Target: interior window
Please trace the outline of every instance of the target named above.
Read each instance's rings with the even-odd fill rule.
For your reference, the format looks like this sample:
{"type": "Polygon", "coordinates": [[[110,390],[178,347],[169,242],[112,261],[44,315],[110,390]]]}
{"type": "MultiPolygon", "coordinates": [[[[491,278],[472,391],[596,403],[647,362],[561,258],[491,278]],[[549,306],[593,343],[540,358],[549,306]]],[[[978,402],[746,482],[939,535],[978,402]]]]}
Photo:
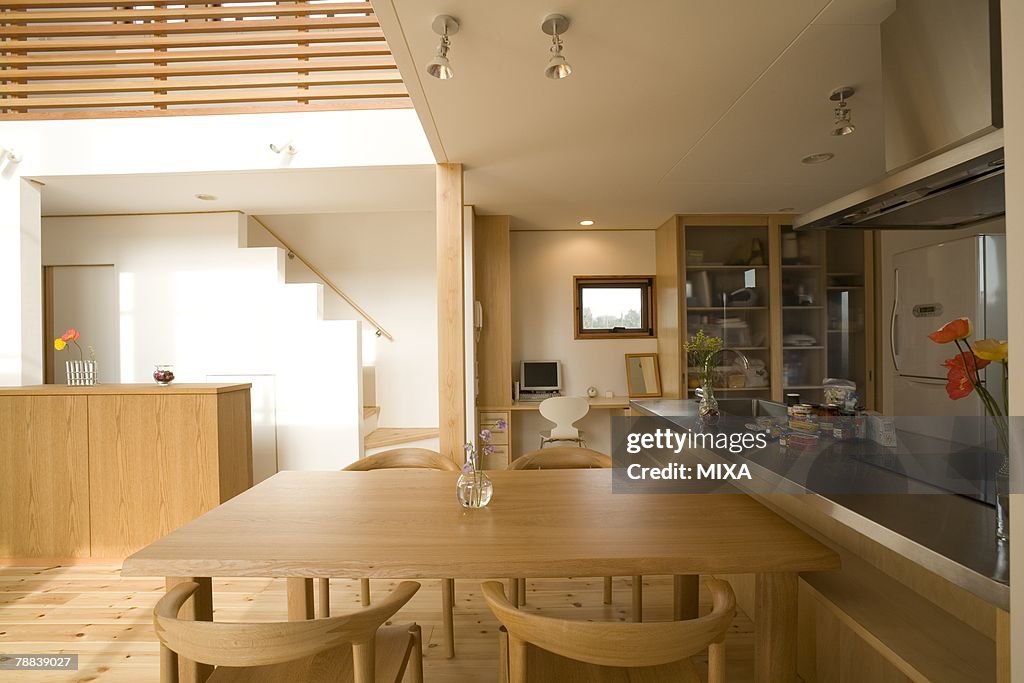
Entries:
{"type": "Polygon", "coordinates": [[[654,337],[653,276],[602,277],[578,276],[574,278],[575,334],[576,339],[591,338],[654,337]]]}

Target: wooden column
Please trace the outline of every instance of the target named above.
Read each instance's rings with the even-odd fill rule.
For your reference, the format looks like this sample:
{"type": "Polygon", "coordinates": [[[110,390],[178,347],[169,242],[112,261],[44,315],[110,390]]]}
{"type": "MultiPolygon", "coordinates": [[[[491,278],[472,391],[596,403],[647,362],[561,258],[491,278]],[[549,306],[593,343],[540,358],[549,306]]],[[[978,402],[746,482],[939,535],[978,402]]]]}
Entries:
{"type": "Polygon", "coordinates": [[[463,169],[461,164],[443,163],[438,165],[436,177],[438,328],[439,451],[457,462],[462,462],[464,458],[463,444],[466,436],[465,393],[465,359],[464,248],[464,218],[463,169]]]}
{"type": "Polygon", "coordinates": [[[474,261],[475,299],[480,302],[483,312],[483,324],[477,345],[477,370],[479,385],[478,405],[503,406],[512,403],[511,303],[510,216],[476,216],[474,230],[474,261]]]}
{"type": "Polygon", "coordinates": [[[657,346],[661,371],[663,397],[668,398],[686,398],[685,374],[686,370],[685,357],[681,351],[681,344],[686,338],[686,321],[680,309],[680,301],[685,302],[685,282],[681,282],[681,255],[683,251],[678,217],[674,216],[656,230],[656,266],[657,346]]]}
{"type": "Polygon", "coordinates": [[[798,576],[794,573],[755,574],[755,616],[754,683],[795,683],[796,679],[798,576]]]}

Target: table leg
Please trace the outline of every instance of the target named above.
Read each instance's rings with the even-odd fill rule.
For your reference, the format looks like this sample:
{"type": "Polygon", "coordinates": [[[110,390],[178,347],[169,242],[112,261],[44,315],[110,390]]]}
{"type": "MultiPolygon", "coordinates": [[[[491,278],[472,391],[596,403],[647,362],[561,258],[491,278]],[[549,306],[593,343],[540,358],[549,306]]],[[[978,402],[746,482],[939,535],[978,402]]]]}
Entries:
{"type": "Polygon", "coordinates": [[[674,575],[673,580],[673,620],[677,621],[697,618],[699,614],[699,593],[700,579],[699,575],[674,575]]]}
{"type": "Polygon", "coordinates": [[[287,589],[287,603],[288,619],[292,621],[314,619],[314,608],[313,579],[301,578],[288,578],[286,583],[287,589]]]}
{"type": "Polygon", "coordinates": [[[455,657],[454,638],[453,613],[454,593],[454,579],[442,579],[443,621],[446,657],[450,659],[455,657]]]}
{"type": "MultiPolygon", "coordinates": [[[[201,587],[183,604],[178,617],[185,620],[213,621],[212,580],[207,577],[166,577],[165,584],[167,591],[180,583],[194,582],[201,587]]],[[[161,652],[161,683],[204,683],[213,672],[214,667],[178,657],[172,653],[168,654],[161,652]],[[168,678],[173,671],[173,661],[176,657],[177,661],[178,681],[168,678]]]]}
{"type": "Polygon", "coordinates": [[[635,574],[632,578],[632,610],[631,617],[633,622],[639,623],[643,621],[643,577],[635,574]]]}
{"type": "Polygon", "coordinates": [[[755,606],[754,679],[756,683],[791,683],[797,680],[797,633],[798,577],[796,573],[755,574],[755,606]]]}

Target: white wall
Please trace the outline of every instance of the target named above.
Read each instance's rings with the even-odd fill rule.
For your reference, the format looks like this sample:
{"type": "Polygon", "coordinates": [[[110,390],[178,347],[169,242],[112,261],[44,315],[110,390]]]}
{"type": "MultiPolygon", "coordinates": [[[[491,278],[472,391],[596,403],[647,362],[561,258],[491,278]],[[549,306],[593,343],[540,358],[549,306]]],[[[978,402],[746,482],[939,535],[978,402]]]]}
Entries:
{"type": "MultiPolygon", "coordinates": [[[[364,323],[364,363],[376,365],[376,400],[381,409],[378,425],[382,427],[434,427],[438,426],[437,357],[436,237],[434,213],[427,212],[284,215],[264,216],[259,219],[325,274],[394,336],[394,341],[375,337],[373,327],[364,323]]],[[[357,312],[328,288],[324,290],[324,314],[327,319],[359,319],[357,312]]],[[[321,282],[298,259],[287,261],[289,282],[321,282]]],[[[249,245],[276,245],[274,238],[250,221],[249,245]]]]}
{"type": "Polygon", "coordinates": [[[882,360],[881,365],[882,375],[879,379],[881,383],[882,404],[879,411],[886,414],[893,414],[893,387],[895,380],[895,367],[892,360],[891,343],[889,332],[889,318],[895,294],[893,276],[893,256],[898,253],[915,248],[933,245],[979,234],[998,234],[1006,231],[1006,224],[1004,219],[997,219],[984,224],[962,230],[917,230],[883,231],[880,235],[880,247],[877,262],[880,282],[879,293],[879,308],[876,312],[876,318],[881,326],[881,343],[879,349],[882,360]]]}
{"type": "Polygon", "coordinates": [[[40,239],[40,194],[35,186],[18,178],[9,164],[0,166],[0,321],[0,384],[24,385],[42,383],[43,376],[42,301],[42,276],[39,247],[40,239]]]}
{"type": "MultiPolygon", "coordinates": [[[[584,396],[589,386],[597,387],[602,396],[608,390],[619,396],[626,396],[625,353],[657,352],[656,339],[574,340],[573,277],[580,275],[653,275],[655,271],[655,231],[570,230],[553,231],[513,231],[511,235],[513,379],[518,379],[518,362],[522,360],[560,360],[563,372],[563,394],[584,396]]],[[[537,413],[517,412],[513,419],[513,452],[515,456],[537,448],[539,431],[550,429],[550,424],[537,413]]],[[[583,430],[590,447],[603,452],[610,452],[610,410],[594,410],[576,426],[583,430]]]]}
{"type": "MultiPolygon", "coordinates": [[[[560,360],[563,368],[563,392],[567,395],[585,395],[588,386],[596,386],[600,392],[613,391],[615,395],[627,395],[624,354],[656,352],[658,343],[653,339],[601,340],[574,340],[573,277],[583,275],[653,275],[655,271],[655,244],[654,231],[581,230],[577,231],[515,231],[511,232],[512,308],[512,356],[514,365],[521,360],[560,360]]],[[[513,370],[513,378],[518,380],[518,364],[513,370]]]]}
{"type": "Polygon", "coordinates": [[[22,179],[38,176],[239,171],[423,164],[435,161],[414,110],[410,109],[237,115],[30,121],[0,121],[0,149],[17,151],[21,162],[0,162],[0,320],[0,386],[42,382],[42,305],[39,269],[39,193],[22,179]],[[299,151],[295,156],[273,154],[268,145],[291,141],[299,151]]]}
{"type": "Polygon", "coordinates": [[[61,335],[69,328],[75,328],[82,336],[77,349],[72,343],[63,351],[55,351],[50,339],[45,340],[46,351],[53,358],[53,383],[67,384],[66,361],[89,357],[90,346],[97,362],[97,381],[103,383],[120,383],[119,322],[118,289],[116,272],[113,265],[97,265],[83,266],[53,266],[52,271],[52,329],[55,337],[61,335]]]}
{"type": "Polygon", "coordinates": [[[278,461],[282,469],[337,469],[360,456],[359,426],[361,419],[360,325],[354,321],[321,321],[321,289],[314,285],[283,285],[284,253],[276,248],[241,249],[237,246],[246,218],[238,213],[61,218],[44,218],[42,249],[44,265],[114,264],[117,279],[120,334],[120,379],[125,383],[150,382],[155,363],[174,363],[177,382],[202,382],[214,375],[274,375],[275,381],[278,461]]]}

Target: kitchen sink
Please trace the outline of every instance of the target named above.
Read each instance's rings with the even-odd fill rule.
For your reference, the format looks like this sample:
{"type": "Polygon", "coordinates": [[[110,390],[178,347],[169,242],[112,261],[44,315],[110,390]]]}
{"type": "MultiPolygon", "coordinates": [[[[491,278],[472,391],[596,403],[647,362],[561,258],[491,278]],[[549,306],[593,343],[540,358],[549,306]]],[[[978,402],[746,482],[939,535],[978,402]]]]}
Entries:
{"type": "Polygon", "coordinates": [[[730,398],[719,398],[718,403],[720,409],[725,416],[742,417],[785,417],[787,413],[786,405],[771,401],[760,399],[730,398]]]}

